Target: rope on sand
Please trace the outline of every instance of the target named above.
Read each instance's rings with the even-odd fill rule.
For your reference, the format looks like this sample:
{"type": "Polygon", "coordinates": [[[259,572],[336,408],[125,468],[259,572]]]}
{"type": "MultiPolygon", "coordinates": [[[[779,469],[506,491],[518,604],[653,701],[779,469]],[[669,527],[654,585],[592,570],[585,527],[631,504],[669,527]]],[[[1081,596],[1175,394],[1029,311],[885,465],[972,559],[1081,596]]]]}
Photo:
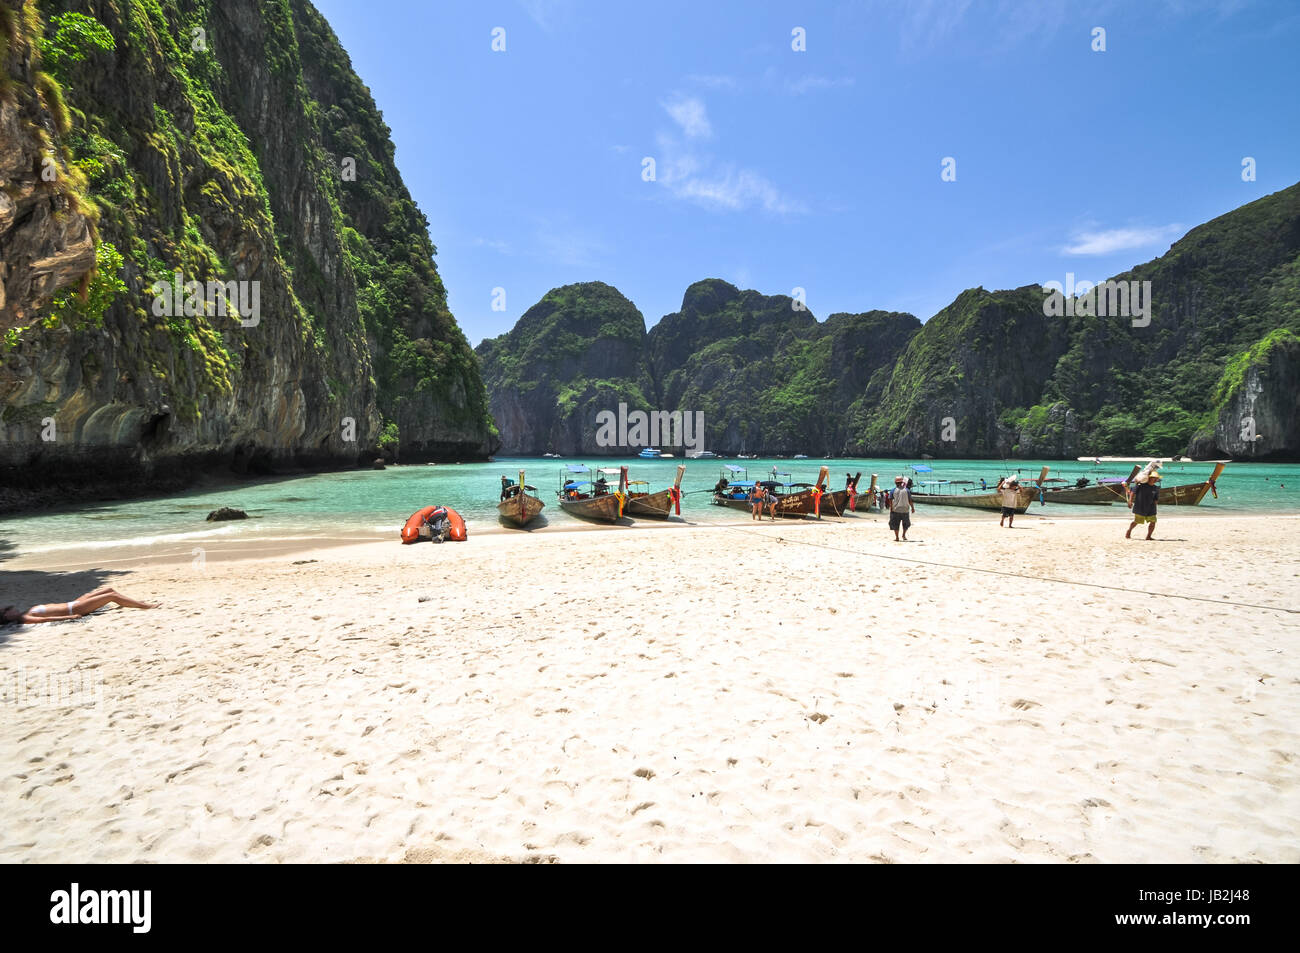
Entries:
{"type": "MultiPolygon", "coordinates": [[[[981,573],[1098,589],[1103,589],[1140,595],[1186,600],[1225,606],[1260,609],[1300,615],[1300,609],[1216,599],[1192,595],[1146,591],[1120,586],[1057,578],[1003,570],[959,565],[877,553],[870,553],[831,544],[809,540],[786,539],[778,536],[775,541],[790,543],[846,553],[853,555],[956,570],[981,573]]],[[[754,534],[754,530],[741,526],[723,525],[729,530],[758,535],[770,542],[774,538],[767,534],[754,534]]]]}

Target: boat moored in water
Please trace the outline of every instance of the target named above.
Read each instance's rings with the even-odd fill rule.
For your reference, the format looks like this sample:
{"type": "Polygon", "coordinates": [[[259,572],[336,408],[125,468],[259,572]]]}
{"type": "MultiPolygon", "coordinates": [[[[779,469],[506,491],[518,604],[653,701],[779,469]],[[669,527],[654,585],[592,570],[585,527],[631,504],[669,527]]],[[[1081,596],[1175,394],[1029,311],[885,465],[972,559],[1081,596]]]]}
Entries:
{"type": "MultiPolygon", "coordinates": [[[[986,490],[984,485],[976,487],[973,481],[932,480],[917,482],[911,493],[912,502],[920,504],[956,506],[1000,511],[1004,505],[1001,493],[996,490],[986,490]]],[[[1047,477],[1050,467],[1044,466],[1035,485],[1018,487],[1017,504],[1012,508],[1017,514],[1024,513],[1039,494],[1039,486],[1047,477]]],[[[910,467],[916,473],[932,473],[932,468],[922,465],[910,467]]]]}
{"type": "MultiPolygon", "coordinates": [[[[1169,463],[1184,464],[1215,464],[1212,473],[1206,480],[1195,483],[1160,487],[1156,505],[1199,505],[1208,493],[1217,499],[1217,480],[1231,460],[1196,460],[1176,458],[1114,457],[1079,457],[1080,462],[1093,462],[1099,466],[1105,463],[1115,463],[1156,464],[1159,468],[1169,463]]],[[[1127,502],[1127,490],[1139,467],[1135,466],[1128,480],[1113,490],[1118,502],[1127,502]]],[[[1116,487],[1107,482],[1106,487],[1116,487]]]]}
{"type": "Polygon", "coordinates": [[[587,466],[570,464],[565,467],[561,475],[561,483],[557,496],[561,509],[575,517],[605,522],[616,522],[622,517],[626,494],[627,468],[607,468],[596,471],[587,466]],[[617,490],[610,490],[607,478],[610,474],[618,477],[617,490]]]}
{"type": "Polygon", "coordinates": [[[681,495],[680,486],[685,470],[685,465],[678,465],[673,485],[667,489],[652,493],[648,491],[648,481],[626,481],[626,501],[624,507],[624,515],[634,518],[668,519],[675,505],[679,516],[681,495]]]}
{"type": "Polygon", "coordinates": [[[508,523],[521,527],[525,526],[540,514],[545,505],[543,501],[535,495],[537,491],[535,487],[525,485],[525,471],[519,470],[517,482],[511,481],[507,476],[502,476],[501,498],[497,506],[499,517],[508,523]]]}

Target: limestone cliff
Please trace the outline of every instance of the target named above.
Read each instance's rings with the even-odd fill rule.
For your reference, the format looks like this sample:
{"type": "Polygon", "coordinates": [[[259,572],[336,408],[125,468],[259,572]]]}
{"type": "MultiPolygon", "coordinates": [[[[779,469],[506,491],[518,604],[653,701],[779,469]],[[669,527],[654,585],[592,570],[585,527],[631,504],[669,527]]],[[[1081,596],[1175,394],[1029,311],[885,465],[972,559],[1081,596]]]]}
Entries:
{"type": "Polygon", "coordinates": [[[596,445],[596,415],[605,410],[616,411],[620,402],[633,408],[648,409],[653,392],[645,360],[645,325],[640,311],[616,289],[598,281],[554,288],[523,314],[511,332],[480,343],[477,352],[492,399],[491,409],[500,431],[502,453],[526,455],[553,452],[565,455],[627,452],[596,445]]]}
{"type": "Polygon", "coordinates": [[[0,258],[4,262],[3,367],[0,371],[0,466],[9,487],[81,482],[169,482],[202,467],[252,471],[348,465],[373,457],[382,443],[413,458],[482,458],[494,446],[484,391],[471,352],[446,305],[425,223],[397,174],[387,127],[327,25],[305,0],[86,0],[35,5],[32,0],[0,0],[0,26],[10,26],[0,98],[0,258]],[[197,281],[206,295],[173,301],[159,290],[197,281]],[[42,182],[41,154],[54,157],[56,180],[42,182]]]}
{"type": "Polygon", "coordinates": [[[1286,329],[1278,329],[1227,366],[1219,388],[1217,408],[1212,430],[1198,434],[1191,448],[1193,455],[1204,457],[1228,456],[1241,459],[1294,458],[1300,445],[1300,336],[1286,329]]]}

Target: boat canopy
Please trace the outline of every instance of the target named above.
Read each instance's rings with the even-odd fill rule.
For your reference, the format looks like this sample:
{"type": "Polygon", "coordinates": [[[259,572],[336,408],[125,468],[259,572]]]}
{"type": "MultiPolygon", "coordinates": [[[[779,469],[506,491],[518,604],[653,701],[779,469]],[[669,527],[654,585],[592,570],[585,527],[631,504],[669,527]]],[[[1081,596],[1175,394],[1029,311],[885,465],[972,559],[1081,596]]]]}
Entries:
{"type": "Polygon", "coordinates": [[[745,468],[743,467],[732,465],[725,465],[724,468],[729,471],[733,473],[741,473],[745,472],[745,468]]]}
{"type": "Polygon", "coordinates": [[[621,470],[617,468],[600,468],[597,472],[608,475],[620,475],[621,470]]]}
{"type": "Polygon", "coordinates": [[[910,468],[916,473],[924,473],[933,472],[933,468],[926,465],[915,465],[910,468]]]}
{"type": "Polygon", "coordinates": [[[585,466],[572,464],[565,465],[565,469],[569,472],[579,473],[580,472],[587,472],[589,468],[585,466]]]}
{"type": "Polygon", "coordinates": [[[564,483],[564,489],[576,489],[580,487],[590,485],[590,481],[577,481],[573,482],[564,483]]]}
{"type": "Polygon", "coordinates": [[[728,484],[728,488],[751,488],[755,486],[755,481],[733,481],[728,484]]]}

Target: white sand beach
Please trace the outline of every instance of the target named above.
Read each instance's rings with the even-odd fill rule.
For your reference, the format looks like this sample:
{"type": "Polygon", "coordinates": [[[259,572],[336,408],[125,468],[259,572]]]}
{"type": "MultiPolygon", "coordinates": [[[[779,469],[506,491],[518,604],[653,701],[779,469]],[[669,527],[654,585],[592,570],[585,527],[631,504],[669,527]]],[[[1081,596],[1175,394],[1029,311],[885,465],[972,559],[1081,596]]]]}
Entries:
{"type": "Polygon", "coordinates": [[[5,561],[5,602],[63,601],[106,582],[160,610],[107,609],[80,621],[0,630],[0,859],[6,862],[467,861],[1300,862],[1300,544],[1300,518],[1233,518],[1162,510],[1156,542],[1126,541],[1124,512],[1079,519],[1019,518],[1015,530],[998,529],[996,514],[914,522],[912,543],[895,543],[878,516],[836,521],[566,532],[472,534],[468,543],[404,547],[394,542],[213,552],[197,567],[187,553],[115,561],[103,551],[49,565],[19,556],[5,561]]]}

